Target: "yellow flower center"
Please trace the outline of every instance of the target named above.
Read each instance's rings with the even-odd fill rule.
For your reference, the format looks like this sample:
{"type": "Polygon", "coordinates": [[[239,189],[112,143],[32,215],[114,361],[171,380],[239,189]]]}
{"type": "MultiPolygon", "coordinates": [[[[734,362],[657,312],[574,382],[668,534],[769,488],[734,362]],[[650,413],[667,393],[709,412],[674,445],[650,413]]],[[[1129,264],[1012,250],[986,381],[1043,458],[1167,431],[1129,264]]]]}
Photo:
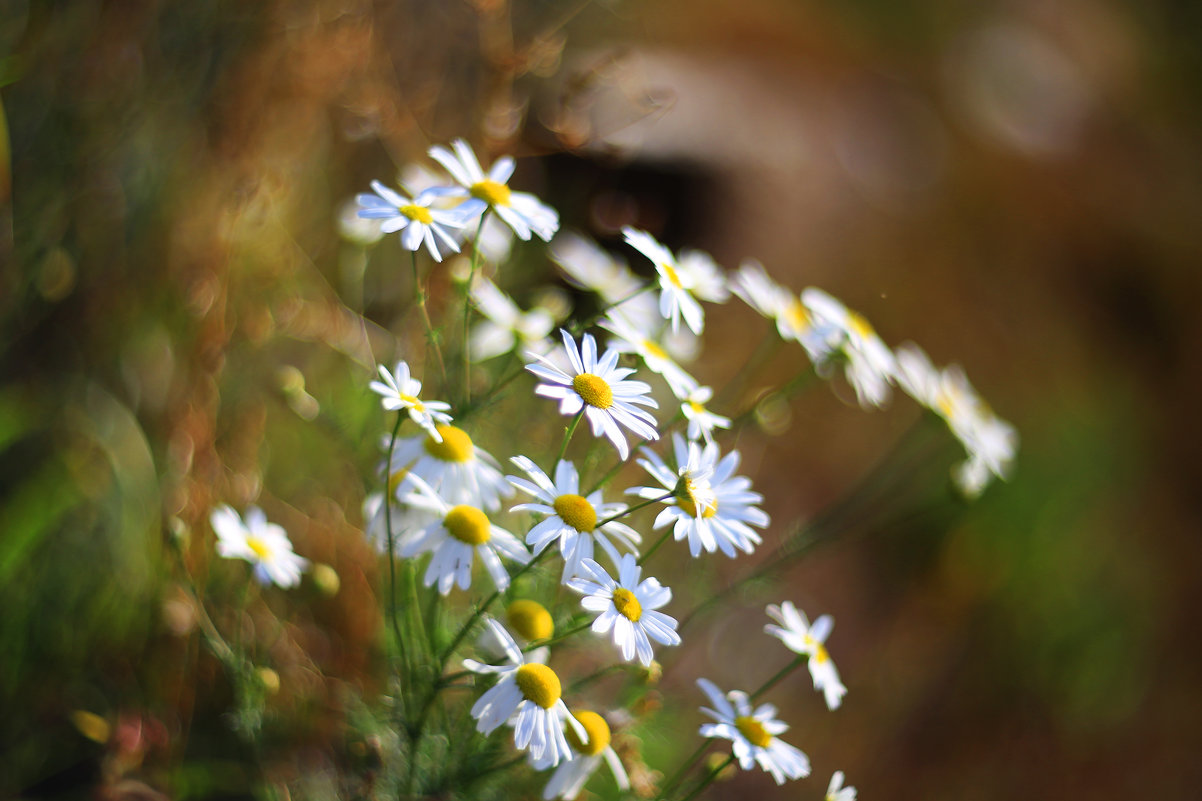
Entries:
{"type": "Polygon", "coordinates": [[[711,492],[699,492],[692,479],[686,479],[683,491],[677,498],[677,502],[681,509],[692,517],[712,518],[718,510],[718,502],[711,492]]]}
{"type": "Polygon", "coordinates": [[[633,592],[624,588],[618,588],[613,591],[612,600],[617,611],[628,619],[633,622],[637,622],[641,619],[642,611],[641,604],[635,596],[633,592]]]}
{"type": "Polygon", "coordinates": [[[537,663],[523,664],[517,669],[515,679],[519,689],[525,698],[545,709],[550,709],[559,701],[562,691],[561,683],[557,675],[547,666],[537,663]]]}
{"type": "Polygon", "coordinates": [[[700,402],[689,400],[687,403],[691,410],[695,413],[699,414],[705,412],[706,410],[705,406],[700,402]]]}
{"type": "Polygon", "coordinates": [[[805,645],[813,649],[813,653],[811,657],[817,664],[822,664],[829,660],[829,653],[823,644],[819,642],[813,637],[807,634],[802,638],[805,645]]]}
{"type": "Polygon", "coordinates": [[[470,194],[474,197],[484,201],[493,206],[510,206],[510,197],[511,191],[508,186],[488,179],[472,184],[470,194]]]}
{"type": "Polygon", "coordinates": [[[784,309],[782,314],[789,326],[797,330],[804,330],[810,326],[810,317],[807,311],[797,298],[792,298],[789,303],[784,309]]]}
{"type": "Polygon", "coordinates": [[[267,560],[271,554],[269,547],[259,538],[249,535],[246,539],[246,544],[260,560],[267,560]]]}
{"type": "Polygon", "coordinates": [[[643,348],[652,356],[659,359],[669,359],[667,352],[659,345],[655,342],[649,339],[643,339],[643,348]]]}
{"type": "Polygon", "coordinates": [[[458,505],[451,508],[444,518],[444,525],[450,535],[461,542],[473,546],[484,544],[490,540],[490,524],[486,515],[477,508],[465,505],[458,505]]]}
{"type": "Polygon", "coordinates": [[[739,732],[750,742],[754,745],[761,748],[765,748],[770,744],[772,737],[765,729],[761,723],[750,716],[740,716],[735,718],[735,725],[739,732]]]}
{"type": "Polygon", "coordinates": [[[609,385],[600,377],[589,373],[581,373],[573,378],[572,386],[578,395],[589,405],[602,409],[608,409],[613,403],[613,392],[609,385]]]}
{"type": "Polygon", "coordinates": [[[425,407],[418,397],[404,394],[399,394],[399,398],[403,403],[419,412],[425,411],[425,407]]]}
{"type": "Polygon", "coordinates": [[[524,599],[519,599],[511,603],[507,609],[507,619],[510,627],[527,640],[539,640],[551,637],[554,630],[553,620],[547,609],[536,601],[524,599]]]}
{"type": "Polygon", "coordinates": [[[664,261],[660,266],[664,274],[672,285],[681,290],[683,286],[678,273],[674,266],[664,261]]]}
{"type": "Polygon", "coordinates": [[[860,339],[866,339],[875,335],[873,328],[863,316],[856,312],[849,312],[849,327],[860,339]]]}
{"type": "Polygon", "coordinates": [[[473,443],[468,434],[456,426],[439,424],[434,427],[442,438],[442,442],[436,442],[432,436],[427,436],[424,446],[427,453],[440,460],[448,462],[466,462],[471,460],[474,454],[473,443]]]}
{"type": "Polygon", "coordinates": [[[594,712],[586,710],[578,710],[572,714],[585,731],[588,741],[582,741],[572,725],[565,727],[565,735],[572,748],[582,754],[589,756],[596,756],[609,745],[611,738],[610,728],[602,716],[594,712]]]}
{"type": "Polygon", "coordinates": [[[399,206],[399,211],[405,216],[410,219],[425,225],[429,225],[433,222],[433,218],[429,210],[423,207],[413,204],[399,206]]]}
{"type": "Polygon", "coordinates": [[[559,495],[554,501],[553,507],[557,515],[566,523],[582,533],[592,532],[595,528],[597,521],[597,513],[592,504],[584,497],[572,494],[559,495]]]}

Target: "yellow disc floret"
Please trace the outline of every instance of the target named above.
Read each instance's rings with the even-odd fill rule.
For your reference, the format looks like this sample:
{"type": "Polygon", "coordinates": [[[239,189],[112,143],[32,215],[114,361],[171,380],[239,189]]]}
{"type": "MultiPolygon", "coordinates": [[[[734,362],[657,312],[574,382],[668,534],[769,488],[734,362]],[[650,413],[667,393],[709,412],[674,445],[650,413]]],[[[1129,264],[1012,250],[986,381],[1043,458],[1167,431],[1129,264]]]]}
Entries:
{"type": "Polygon", "coordinates": [[[574,390],[587,404],[600,409],[608,409],[613,403],[613,392],[609,385],[600,377],[589,373],[581,373],[574,377],[572,384],[574,390]]]}
{"type": "Polygon", "coordinates": [[[545,709],[550,709],[559,701],[562,691],[561,683],[557,675],[547,666],[535,663],[521,665],[516,672],[515,679],[518,687],[526,699],[545,709]]]}
{"type": "Polygon", "coordinates": [[[583,755],[594,756],[600,753],[609,745],[611,738],[611,732],[607,723],[602,716],[597,713],[585,710],[574,711],[573,716],[584,730],[587,737],[587,741],[582,741],[579,735],[572,726],[565,727],[565,735],[572,748],[583,755]]]}
{"type": "Polygon", "coordinates": [[[246,539],[246,543],[248,547],[256,556],[259,560],[267,560],[271,554],[270,548],[259,538],[249,535],[246,539]]]}
{"type": "Polygon", "coordinates": [[[676,499],[680,508],[692,517],[712,518],[718,510],[718,500],[709,492],[699,491],[692,479],[685,479],[684,487],[678,495],[676,499]]]}
{"type": "Polygon", "coordinates": [[[425,225],[429,225],[433,222],[433,218],[429,210],[424,207],[413,204],[399,206],[399,211],[406,217],[417,222],[425,225]]]}
{"type": "Polygon", "coordinates": [[[612,600],[617,611],[631,621],[636,623],[640,620],[642,613],[641,605],[634,593],[624,588],[618,588],[613,591],[612,600]]]}
{"type": "Polygon", "coordinates": [[[461,429],[450,425],[439,424],[434,427],[442,439],[439,443],[431,436],[427,436],[424,445],[426,451],[432,456],[442,461],[463,463],[471,460],[474,455],[474,447],[471,439],[468,434],[461,429]]]}
{"type": "Polygon", "coordinates": [[[512,602],[507,609],[507,619],[510,627],[527,640],[539,640],[551,637],[554,631],[554,625],[551,615],[544,606],[533,600],[521,599],[512,602]]]}
{"type": "Polygon", "coordinates": [[[444,518],[443,523],[449,534],[456,539],[466,544],[474,546],[486,543],[490,538],[490,523],[486,515],[478,508],[466,505],[458,505],[451,508],[444,518]]]}
{"type": "Polygon", "coordinates": [[[674,266],[666,262],[665,262],[660,265],[664,274],[672,285],[678,289],[682,289],[683,285],[677,271],[674,266]]]}
{"type": "Polygon", "coordinates": [[[643,339],[643,346],[647,353],[656,358],[665,360],[669,358],[667,352],[657,343],[649,339],[643,339]]]}
{"type": "Polygon", "coordinates": [[[474,197],[484,201],[493,206],[509,206],[511,191],[505,184],[487,179],[471,185],[470,194],[474,197]]]}
{"type": "Polygon", "coordinates": [[[761,723],[750,716],[740,716],[735,718],[735,725],[738,730],[749,742],[758,747],[765,748],[770,744],[772,737],[765,729],[761,723]]]}
{"type": "Polygon", "coordinates": [[[552,504],[557,515],[566,523],[582,533],[592,532],[596,528],[597,514],[595,508],[586,498],[573,494],[565,494],[557,497],[552,504]]]}
{"type": "Polygon", "coordinates": [[[849,329],[861,339],[866,339],[876,335],[873,328],[863,316],[856,312],[848,312],[849,329]]]}

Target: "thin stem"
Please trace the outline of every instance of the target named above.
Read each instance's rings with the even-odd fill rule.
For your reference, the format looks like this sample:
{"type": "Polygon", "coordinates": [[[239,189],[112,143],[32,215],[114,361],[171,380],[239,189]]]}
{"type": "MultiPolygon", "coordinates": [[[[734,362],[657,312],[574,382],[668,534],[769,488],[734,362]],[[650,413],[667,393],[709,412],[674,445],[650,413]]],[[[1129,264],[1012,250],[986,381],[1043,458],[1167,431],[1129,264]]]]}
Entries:
{"type": "Polygon", "coordinates": [[[564,459],[570,441],[584,413],[583,407],[573,418],[571,422],[566,428],[565,435],[562,441],[558,456],[557,463],[564,459]]]}
{"type": "Polygon", "coordinates": [[[424,288],[421,283],[417,263],[416,251],[411,251],[411,259],[413,278],[419,311],[423,321],[428,346],[433,349],[440,372],[442,386],[445,390],[447,379],[446,369],[437,335],[432,325],[427,308],[427,296],[424,288]]]}
{"type": "Polygon", "coordinates": [[[469,275],[465,288],[463,318],[463,337],[462,341],[464,376],[464,391],[465,405],[470,404],[471,400],[471,363],[469,343],[469,330],[471,315],[471,292],[475,276],[478,270],[481,255],[480,242],[483,227],[490,211],[491,205],[481,216],[473,243],[473,253],[469,275]]]}
{"type": "Polygon", "coordinates": [[[733,752],[719,765],[710,770],[708,774],[698,784],[689,794],[684,797],[681,801],[690,801],[698,795],[713,782],[715,778],[735,760],[733,752]]]}
{"type": "Polygon", "coordinates": [[[395,540],[392,525],[391,505],[393,492],[392,487],[392,470],[393,458],[397,436],[406,416],[403,412],[398,412],[397,419],[390,437],[385,471],[386,475],[384,501],[384,510],[388,555],[389,577],[389,603],[388,614],[402,663],[407,659],[403,639],[396,613],[397,605],[395,540]]]}
{"type": "Polygon", "coordinates": [[[674,489],[661,496],[646,500],[604,519],[596,524],[595,529],[598,529],[609,523],[626,516],[655,503],[661,502],[676,495],[674,489]]]}
{"type": "Polygon", "coordinates": [[[684,777],[701,758],[711,745],[712,740],[707,737],[701,744],[681,765],[665,785],[659,796],[662,799],[667,799],[675,789],[678,784],[684,777]]]}
{"type": "Polygon", "coordinates": [[[555,644],[591,627],[594,620],[586,620],[580,624],[552,637],[537,641],[532,642],[521,650],[525,653],[543,647],[555,644]]]}
{"type": "Polygon", "coordinates": [[[636,563],[641,567],[660,546],[664,543],[673,532],[673,527],[667,527],[662,535],[656,541],[644,554],[640,556],[636,563]]]}
{"type": "Polygon", "coordinates": [[[646,284],[633,292],[603,307],[590,317],[583,320],[577,321],[568,326],[568,331],[574,336],[578,336],[608,314],[609,311],[646,292],[654,289],[655,284],[646,284]]]}
{"type": "Polygon", "coordinates": [[[620,470],[626,463],[624,460],[619,460],[590,488],[586,494],[591,494],[606,485],[620,470]]]}
{"type": "Polygon", "coordinates": [[[765,682],[749,696],[750,700],[754,701],[794,671],[810,657],[804,654],[799,654],[784,667],[765,682]]]}

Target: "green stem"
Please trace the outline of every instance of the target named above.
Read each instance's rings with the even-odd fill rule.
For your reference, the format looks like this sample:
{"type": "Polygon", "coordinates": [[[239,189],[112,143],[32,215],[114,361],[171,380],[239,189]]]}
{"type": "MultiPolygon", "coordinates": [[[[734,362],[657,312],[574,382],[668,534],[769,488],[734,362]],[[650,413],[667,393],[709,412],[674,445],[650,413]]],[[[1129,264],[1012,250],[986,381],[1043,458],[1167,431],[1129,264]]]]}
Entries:
{"type": "MultiPolygon", "coordinates": [[[[388,614],[402,663],[406,662],[406,652],[397,614],[396,564],[395,539],[392,524],[391,506],[393,493],[392,486],[392,470],[395,445],[400,428],[404,421],[405,413],[400,410],[390,437],[386,466],[384,506],[389,574],[389,603],[388,614]]],[[[410,672],[407,668],[406,673],[410,672]]]]}
{"type": "Polygon", "coordinates": [[[471,379],[469,337],[469,330],[471,315],[471,292],[475,276],[478,270],[481,255],[480,242],[482,231],[491,208],[491,205],[481,216],[473,243],[473,253],[469,275],[465,289],[463,319],[463,338],[462,342],[464,374],[464,391],[465,405],[470,404],[471,400],[471,379]]]}
{"type": "Polygon", "coordinates": [[[650,548],[644,554],[640,556],[636,563],[641,567],[651,556],[669,537],[673,532],[673,527],[669,526],[650,548]]]}
{"type": "Polygon", "coordinates": [[[667,500],[675,495],[675,490],[671,490],[662,496],[646,500],[608,517],[597,523],[594,529],[598,529],[605,525],[635,512],[650,505],[667,500]]]}
{"type": "Polygon", "coordinates": [[[799,654],[785,666],[760,686],[757,690],[750,694],[750,700],[754,701],[789,675],[807,660],[808,656],[803,654],[799,654]]]}
{"type": "Polygon", "coordinates": [[[689,794],[684,797],[681,801],[690,801],[698,795],[713,782],[715,778],[735,760],[733,752],[719,765],[712,769],[708,773],[689,794]]]}
{"type": "Polygon", "coordinates": [[[669,780],[664,784],[664,788],[659,795],[660,799],[665,799],[669,798],[671,794],[682,779],[702,757],[711,744],[712,740],[707,738],[700,745],[681,765],[669,780]]]}
{"type": "Polygon", "coordinates": [[[427,345],[433,349],[440,373],[442,388],[446,388],[447,378],[446,369],[437,335],[432,325],[427,308],[427,296],[424,288],[421,283],[417,263],[416,251],[411,251],[411,260],[414,285],[420,314],[422,318],[425,330],[427,345]]]}
{"type": "Polygon", "coordinates": [[[593,620],[586,620],[580,624],[550,638],[532,642],[521,650],[525,653],[545,646],[549,646],[560,642],[580,632],[590,628],[593,624],[593,620]]]}
{"type": "Polygon", "coordinates": [[[564,459],[570,441],[584,413],[583,407],[574,417],[566,429],[565,434],[560,447],[557,463],[564,459]]]}

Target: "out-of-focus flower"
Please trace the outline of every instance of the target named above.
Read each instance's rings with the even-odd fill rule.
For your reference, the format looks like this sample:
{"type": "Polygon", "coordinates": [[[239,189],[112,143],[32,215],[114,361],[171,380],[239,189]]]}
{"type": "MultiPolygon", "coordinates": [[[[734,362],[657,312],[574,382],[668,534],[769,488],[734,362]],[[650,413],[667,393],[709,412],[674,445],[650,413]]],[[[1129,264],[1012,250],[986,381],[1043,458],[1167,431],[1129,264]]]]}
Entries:
{"type": "Polygon", "coordinates": [[[775,283],[759,263],[753,260],[746,260],[729,281],[731,291],[763,316],[775,322],[778,332],[782,339],[795,341],[802,345],[811,361],[818,365],[824,361],[839,341],[838,331],[831,325],[818,322],[809,313],[798,296],[788,289],[775,283]]]}
{"type": "Polygon", "coordinates": [[[776,718],[776,707],[767,703],[753,709],[748,695],[740,691],[732,691],[725,695],[711,682],[703,678],[697,682],[714,708],[702,707],[701,711],[718,722],[705,724],[700,727],[702,737],[719,737],[731,740],[733,753],[743,770],[749,770],[756,763],[773,777],[779,786],[787,779],[798,779],[810,774],[809,758],[800,750],[779,740],[777,736],[788,730],[788,726],[776,718]]]}
{"type": "Polygon", "coordinates": [[[356,200],[360,207],[359,216],[366,219],[378,219],[383,221],[379,228],[385,234],[400,231],[402,247],[415,252],[425,243],[427,250],[436,261],[442,261],[440,246],[457,253],[459,246],[445,228],[462,228],[466,221],[464,215],[457,210],[443,210],[435,205],[439,199],[448,195],[448,190],[435,188],[424,191],[413,198],[408,198],[374,180],[371,184],[374,194],[365,193],[357,196],[356,200]]]}
{"type": "Polygon", "coordinates": [[[450,404],[440,401],[423,401],[419,398],[422,387],[421,382],[411,377],[407,362],[399,361],[391,374],[382,364],[377,368],[382,381],[374,381],[369,384],[370,389],[380,395],[383,408],[387,411],[407,410],[410,419],[428,432],[436,441],[441,442],[441,437],[437,429],[437,424],[448,424],[453,420],[448,413],[450,404]]]}
{"type": "Polygon", "coordinates": [[[658,274],[661,291],[659,307],[661,315],[671,322],[673,331],[677,331],[681,318],[694,334],[700,334],[704,326],[704,315],[697,298],[721,303],[728,298],[728,291],[720,269],[707,254],[694,251],[683,254],[679,259],[666,247],[645,231],[627,227],[622,230],[626,241],[653,263],[658,274]]]}
{"type": "Polygon", "coordinates": [[[825,801],[856,801],[856,789],[853,787],[843,787],[844,775],[842,771],[836,771],[832,776],[825,797],[825,801]]]}
{"type": "Polygon", "coordinates": [[[429,155],[445,168],[462,189],[456,191],[466,199],[458,209],[466,216],[474,217],[491,208],[522,240],[530,240],[532,233],[545,241],[549,241],[559,226],[558,213],[532,194],[512,191],[507,184],[516,167],[512,157],[504,156],[494,163],[486,175],[471,148],[462,138],[452,142],[452,151],[440,146],[431,147],[429,155]]]}
{"type": "Polygon", "coordinates": [[[711,387],[697,386],[687,393],[682,400],[681,407],[681,412],[688,421],[687,435],[690,440],[704,439],[707,443],[713,441],[713,432],[715,428],[729,429],[732,422],[730,418],[709,411],[705,404],[711,400],[713,393],[711,387]]]}
{"type": "Polygon", "coordinates": [[[268,522],[264,513],[257,506],[247,508],[245,521],[229,506],[223,505],[212,511],[210,523],[218,538],[217,551],[221,557],[244,559],[254,566],[254,576],[263,584],[274,583],[283,588],[290,588],[300,583],[302,573],[309,565],[308,560],[294,553],[291,543],[285,530],[277,524],[268,522]]]}
{"type": "Polygon", "coordinates": [[[823,693],[829,710],[838,708],[847,689],[841,682],[834,664],[825,646],[825,642],[833,627],[833,618],[828,615],[820,616],[811,627],[806,617],[788,600],[779,605],[769,605],[766,609],[767,614],[780,625],[765,625],[765,632],[780,639],[791,651],[808,657],[808,667],[815,689],[823,693]]]}
{"type": "Polygon", "coordinates": [[[847,359],[846,378],[855,391],[861,406],[881,406],[888,402],[895,371],[895,360],[893,354],[862,315],[848,309],[840,302],[823,291],[810,287],[802,293],[802,301],[817,324],[833,326],[841,333],[840,350],[847,359]]]}
{"type": "Polygon", "coordinates": [[[473,327],[469,347],[473,361],[483,361],[509,352],[518,347],[525,351],[546,353],[552,346],[548,336],[555,326],[555,319],[549,310],[537,307],[524,313],[512,299],[486,278],[478,277],[470,290],[473,303],[485,320],[473,327]]]}
{"type": "Polygon", "coordinates": [[[612,631],[613,640],[627,662],[637,655],[643,666],[650,666],[654,656],[651,641],[670,646],[678,645],[681,640],[676,631],[677,620],[657,610],[671,600],[671,590],[661,585],[656,578],[649,577],[640,581],[641,570],[633,554],[625,554],[618,567],[619,578],[616,582],[595,560],[586,559],[582,562],[579,576],[566,583],[570,588],[585,595],[580,604],[587,610],[599,614],[592,626],[592,631],[600,636],[612,631]]]}

